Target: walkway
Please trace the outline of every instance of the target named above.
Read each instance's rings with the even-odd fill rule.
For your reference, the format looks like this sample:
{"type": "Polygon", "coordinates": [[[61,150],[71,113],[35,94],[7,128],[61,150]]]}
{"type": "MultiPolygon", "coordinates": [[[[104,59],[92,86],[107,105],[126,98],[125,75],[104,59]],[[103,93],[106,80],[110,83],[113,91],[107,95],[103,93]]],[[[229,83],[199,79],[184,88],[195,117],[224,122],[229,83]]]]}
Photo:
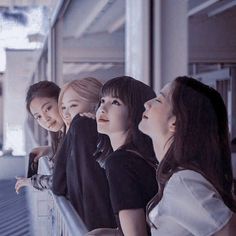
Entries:
{"type": "Polygon", "coordinates": [[[20,194],[18,196],[15,192],[14,186],[16,180],[12,179],[10,180],[0,180],[0,236],[32,236],[32,233],[30,223],[30,215],[29,210],[27,204],[27,199],[26,192],[21,190],[20,194]]]}

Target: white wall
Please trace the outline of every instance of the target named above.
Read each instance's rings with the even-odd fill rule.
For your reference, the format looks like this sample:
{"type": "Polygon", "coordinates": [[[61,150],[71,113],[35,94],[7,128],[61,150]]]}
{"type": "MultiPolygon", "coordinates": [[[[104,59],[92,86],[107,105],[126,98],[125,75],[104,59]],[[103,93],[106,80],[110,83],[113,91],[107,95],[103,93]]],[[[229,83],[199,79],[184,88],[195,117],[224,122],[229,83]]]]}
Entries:
{"type": "Polygon", "coordinates": [[[13,148],[13,155],[24,155],[25,153],[24,123],[26,118],[26,112],[25,103],[26,91],[29,85],[29,83],[34,67],[34,57],[36,56],[32,50],[12,50],[8,49],[6,52],[6,76],[3,85],[4,112],[4,117],[3,121],[4,127],[4,149],[13,148]]]}

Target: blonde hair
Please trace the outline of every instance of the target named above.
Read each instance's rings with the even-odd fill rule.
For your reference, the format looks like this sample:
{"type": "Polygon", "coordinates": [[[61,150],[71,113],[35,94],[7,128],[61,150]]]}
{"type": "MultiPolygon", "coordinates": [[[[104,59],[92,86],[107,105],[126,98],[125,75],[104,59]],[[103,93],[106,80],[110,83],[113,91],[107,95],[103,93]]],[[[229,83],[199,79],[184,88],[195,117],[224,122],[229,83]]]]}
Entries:
{"type": "Polygon", "coordinates": [[[70,88],[72,88],[78,95],[79,99],[81,99],[81,100],[89,103],[88,112],[96,113],[95,112],[95,110],[97,105],[99,101],[99,96],[100,88],[101,90],[103,84],[98,80],[94,78],[90,77],[86,78],[80,79],[74,80],[63,85],[60,92],[58,100],[58,103],[60,115],[62,115],[61,106],[63,97],[65,92],[70,88]]]}

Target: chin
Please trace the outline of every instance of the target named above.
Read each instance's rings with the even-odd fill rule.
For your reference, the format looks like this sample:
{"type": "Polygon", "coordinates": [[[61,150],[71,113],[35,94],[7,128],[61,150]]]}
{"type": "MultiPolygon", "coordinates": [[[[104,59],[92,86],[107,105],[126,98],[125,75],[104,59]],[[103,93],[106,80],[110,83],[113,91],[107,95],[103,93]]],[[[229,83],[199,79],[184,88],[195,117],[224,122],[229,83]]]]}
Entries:
{"type": "Polygon", "coordinates": [[[55,126],[57,127],[52,127],[54,128],[49,131],[53,132],[59,132],[62,128],[64,126],[55,126]]]}
{"type": "Polygon", "coordinates": [[[105,130],[100,127],[99,126],[98,124],[97,129],[98,133],[105,134],[107,134],[107,132],[105,132],[105,130]]]}
{"type": "Polygon", "coordinates": [[[141,121],[138,126],[138,128],[142,133],[146,134],[144,125],[143,125],[142,121],[141,121]]]}

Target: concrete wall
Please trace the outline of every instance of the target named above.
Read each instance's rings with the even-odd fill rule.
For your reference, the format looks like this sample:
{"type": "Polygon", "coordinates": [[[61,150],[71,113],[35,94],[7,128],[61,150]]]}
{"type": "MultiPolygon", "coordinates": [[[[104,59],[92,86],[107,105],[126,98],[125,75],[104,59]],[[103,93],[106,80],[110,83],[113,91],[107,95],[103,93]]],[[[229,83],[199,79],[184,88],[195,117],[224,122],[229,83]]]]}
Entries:
{"type": "Polygon", "coordinates": [[[3,144],[3,116],[4,110],[3,103],[2,88],[2,84],[4,80],[5,75],[4,73],[0,73],[0,144],[3,144]]]}

